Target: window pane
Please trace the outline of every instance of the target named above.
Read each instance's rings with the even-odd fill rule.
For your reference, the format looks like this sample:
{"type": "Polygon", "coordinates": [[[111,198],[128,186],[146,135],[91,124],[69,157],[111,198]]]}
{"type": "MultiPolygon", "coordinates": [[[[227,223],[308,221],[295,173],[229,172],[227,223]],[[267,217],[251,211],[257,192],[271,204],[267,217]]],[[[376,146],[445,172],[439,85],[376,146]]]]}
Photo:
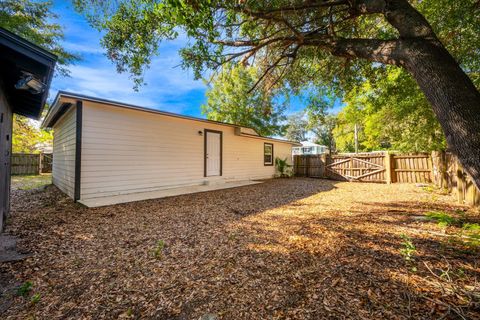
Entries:
{"type": "Polygon", "coordinates": [[[265,154],[267,154],[271,155],[272,151],[272,149],[271,145],[265,145],[265,154]]]}
{"type": "Polygon", "coordinates": [[[264,164],[267,165],[272,165],[273,163],[273,146],[274,145],[265,143],[264,146],[264,164]]]}

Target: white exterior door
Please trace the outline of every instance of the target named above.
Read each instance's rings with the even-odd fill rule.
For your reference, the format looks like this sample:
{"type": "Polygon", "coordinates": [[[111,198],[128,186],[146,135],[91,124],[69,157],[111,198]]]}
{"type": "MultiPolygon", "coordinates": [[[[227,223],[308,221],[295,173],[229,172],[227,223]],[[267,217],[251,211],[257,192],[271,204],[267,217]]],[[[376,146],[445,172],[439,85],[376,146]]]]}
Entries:
{"type": "Polygon", "coordinates": [[[205,142],[205,176],[222,176],[222,136],[221,132],[206,131],[205,142]]]}

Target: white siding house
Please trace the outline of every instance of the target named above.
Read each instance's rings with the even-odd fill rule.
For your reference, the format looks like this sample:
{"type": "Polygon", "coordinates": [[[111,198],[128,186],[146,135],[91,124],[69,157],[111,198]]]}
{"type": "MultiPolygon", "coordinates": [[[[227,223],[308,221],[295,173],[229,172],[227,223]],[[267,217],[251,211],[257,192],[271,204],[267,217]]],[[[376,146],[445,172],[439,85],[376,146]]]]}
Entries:
{"type": "Polygon", "coordinates": [[[292,154],[295,155],[313,155],[324,154],[328,152],[328,147],[323,145],[316,144],[308,141],[303,141],[302,143],[301,141],[301,146],[296,146],[292,148],[292,154]]]}
{"type": "Polygon", "coordinates": [[[54,129],[54,148],[53,183],[71,197],[81,202],[89,199],[208,184],[221,184],[229,182],[272,178],[275,174],[274,159],[278,157],[291,159],[293,142],[259,136],[253,129],[165,112],[64,92],[59,92],[43,125],[54,129]]]}
{"type": "Polygon", "coordinates": [[[71,197],[74,197],[75,165],[76,126],[76,116],[75,109],[73,108],[67,111],[56,123],[55,129],[53,152],[55,156],[53,159],[52,168],[52,181],[58,188],[71,197]]]}

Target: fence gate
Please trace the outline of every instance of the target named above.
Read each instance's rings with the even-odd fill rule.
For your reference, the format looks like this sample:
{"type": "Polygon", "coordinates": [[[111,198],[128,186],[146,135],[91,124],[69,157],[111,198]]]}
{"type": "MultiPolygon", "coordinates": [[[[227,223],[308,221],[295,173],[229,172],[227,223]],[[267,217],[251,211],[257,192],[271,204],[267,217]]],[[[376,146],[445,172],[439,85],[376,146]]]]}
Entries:
{"type": "Polygon", "coordinates": [[[52,172],[53,158],[53,153],[48,154],[46,153],[42,153],[41,156],[41,160],[40,164],[41,164],[40,172],[43,173],[50,173],[52,172]]]}
{"type": "Polygon", "coordinates": [[[340,155],[336,155],[327,157],[327,163],[325,167],[327,177],[337,180],[350,181],[373,182],[386,182],[385,171],[385,154],[381,153],[376,154],[368,153],[370,154],[340,155]]]}

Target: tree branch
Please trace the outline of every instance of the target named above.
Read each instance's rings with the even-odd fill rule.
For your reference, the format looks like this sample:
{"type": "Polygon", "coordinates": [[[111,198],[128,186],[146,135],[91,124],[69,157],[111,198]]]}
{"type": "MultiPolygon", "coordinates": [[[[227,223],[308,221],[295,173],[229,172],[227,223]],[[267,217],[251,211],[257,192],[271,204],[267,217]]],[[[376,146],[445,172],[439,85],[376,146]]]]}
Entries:
{"type": "Polygon", "coordinates": [[[427,20],[414,8],[410,4],[407,0],[351,0],[352,4],[351,6],[352,14],[358,15],[373,14],[383,14],[387,20],[399,33],[402,38],[428,38],[437,39],[433,30],[427,20]]]}
{"type": "Polygon", "coordinates": [[[392,40],[368,39],[331,39],[323,37],[317,38],[305,39],[304,43],[305,45],[321,47],[327,50],[334,56],[349,58],[360,58],[375,62],[394,65],[403,65],[405,58],[404,54],[405,50],[405,43],[401,40],[396,39],[392,40]]]}
{"type": "Polygon", "coordinates": [[[348,0],[338,0],[336,1],[325,1],[314,3],[310,3],[306,2],[305,4],[298,6],[288,6],[282,7],[275,9],[259,11],[254,11],[250,9],[245,7],[240,10],[244,11],[249,14],[255,14],[264,16],[276,13],[284,13],[292,11],[299,11],[311,9],[324,7],[328,7],[344,5],[348,5],[348,0]]]}

